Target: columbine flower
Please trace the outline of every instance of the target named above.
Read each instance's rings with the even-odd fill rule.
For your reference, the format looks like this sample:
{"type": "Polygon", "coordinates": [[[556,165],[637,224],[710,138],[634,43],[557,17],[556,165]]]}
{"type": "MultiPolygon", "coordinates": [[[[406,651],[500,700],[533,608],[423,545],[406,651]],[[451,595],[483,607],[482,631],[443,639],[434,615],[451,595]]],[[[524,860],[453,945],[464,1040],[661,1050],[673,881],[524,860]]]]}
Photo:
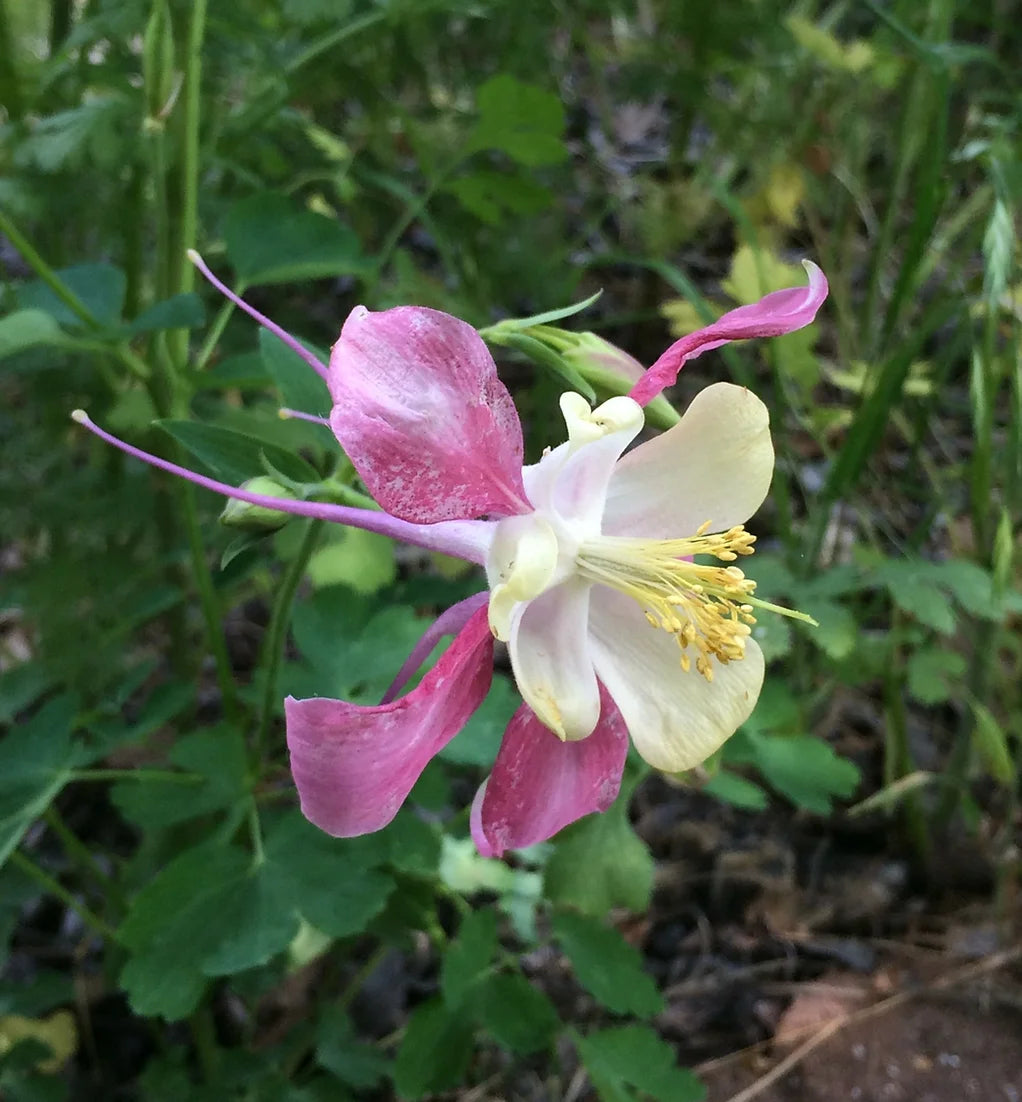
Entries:
{"type": "Polygon", "coordinates": [[[233,295],[192,256],[213,283],[307,360],[326,379],[333,401],[330,426],[382,512],[261,495],[216,482],[144,453],[108,435],[77,410],[76,419],[122,450],[237,500],[286,512],[337,520],[484,565],[489,589],[444,612],[415,648],[381,706],[367,707],[322,697],[284,702],[291,764],[305,816],[330,834],[353,837],[388,824],[431,758],[460,730],[489,690],[494,638],[505,642],[523,702],[508,726],[492,771],[474,801],[470,826],[479,851],[488,856],[543,840],[586,813],[605,810],[617,795],[630,735],[639,753],[656,769],[675,772],[693,767],[715,751],[751,713],[763,681],[764,659],[750,632],[758,605],[753,584],[735,564],[754,550],[744,524],[764,500],[772,477],[773,453],[764,403],[743,388],[722,382],[702,390],[674,428],[624,454],[644,425],[643,407],[674,380],[685,361],[731,340],[787,333],[810,323],[828,291],[822,272],[808,262],[809,288],[778,291],[677,342],[637,381],[629,396],[614,397],[593,410],[581,396],[568,392],[559,400],[568,440],[524,468],[522,431],[514,405],[475,329],[444,313],[416,307],[351,312],[326,369],[289,336],[233,295]],[[456,637],[422,681],[403,697],[398,694],[441,636],[456,637]]]}

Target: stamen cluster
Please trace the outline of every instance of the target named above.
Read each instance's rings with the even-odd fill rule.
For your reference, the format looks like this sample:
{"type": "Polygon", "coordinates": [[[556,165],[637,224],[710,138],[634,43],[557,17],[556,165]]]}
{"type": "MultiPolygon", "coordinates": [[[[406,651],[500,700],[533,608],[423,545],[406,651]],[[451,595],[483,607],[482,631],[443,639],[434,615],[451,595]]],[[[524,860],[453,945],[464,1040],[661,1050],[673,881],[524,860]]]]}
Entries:
{"type": "Polygon", "coordinates": [[[690,561],[690,556],[707,555],[727,564],[754,553],[755,536],[739,525],[720,533],[706,534],[712,522],[706,521],[692,538],[661,541],[602,536],[583,545],[576,560],[581,573],[596,582],[610,586],[639,602],[650,625],[674,635],[681,649],[680,666],[686,672],[693,667],[710,683],[713,679],[712,657],[723,664],[742,659],[754,619],[751,601],[756,584],[737,567],[706,565],[690,561]]]}

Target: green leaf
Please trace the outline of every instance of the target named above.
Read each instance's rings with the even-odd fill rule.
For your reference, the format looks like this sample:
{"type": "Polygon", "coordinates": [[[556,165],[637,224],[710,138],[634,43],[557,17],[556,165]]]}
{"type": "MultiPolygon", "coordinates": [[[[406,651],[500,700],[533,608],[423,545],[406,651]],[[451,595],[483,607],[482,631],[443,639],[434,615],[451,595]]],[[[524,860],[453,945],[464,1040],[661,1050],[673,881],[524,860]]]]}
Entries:
{"type": "Polygon", "coordinates": [[[182,444],[188,452],[200,460],[221,480],[237,484],[266,473],[263,457],[285,476],[298,482],[319,482],[319,476],[313,467],[300,456],[272,443],[223,427],[182,420],[160,420],[155,423],[182,444]]]}
{"type": "Polygon", "coordinates": [[[718,799],[737,807],[753,810],[764,810],[768,805],[768,796],[761,787],[736,773],[721,770],[702,786],[702,790],[718,799]]]}
{"type": "Polygon", "coordinates": [[[449,183],[444,190],[455,196],[464,209],[490,226],[500,226],[507,213],[522,215],[537,214],[553,202],[554,197],[551,191],[528,177],[512,173],[503,173],[483,169],[458,178],[449,183]]]}
{"type": "Polygon", "coordinates": [[[180,328],[185,329],[199,328],[205,324],[205,310],[201,299],[193,291],[173,296],[155,304],[133,320],[127,328],[128,334],[132,336],[154,331],[180,328]]]}
{"type": "Polygon", "coordinates": [[[647,848],[635,834],[627,818],[627,798],[621,796],[606,813],[587,816],[561,833],[556,840],[554,851],[545,868],[544,893],[551,902],[572,906],[590,915],[603,916],[614,906],[624,906],[634,911],[646,911],[650,902],[653,879],[653,862],[647,848]]]}
{"type": "Polygon", "coordinates": [[[48,701],[30,720],[11,729],[0,742],[0,866],[5,862],[33,821],[43,813],[67,782],[81,755],[70,739],[76,713],[73,698],[65,694],[48,701]]]}
{"type": "Polygon", "coordinates": [[[807,735],[766,735],[747,730],[744,734],[749,751],[739,757],[729,754],[729,760],[752,762],[771,785],[798,806],[822,815],[831,814],[833,798],[850,798],[862,779],[856,764],[838,756],[829,744],[818,738],[807,735]]]}
{"type": "Polygon", "coordinates": [[[333,1005],[320,1017],[317,1033],[316,1059],[320,1065],[331,1072],[344,1083],[354,1088],[365,1089],[375,1087],[390,1071],[390,1061],[374,1046],[358,1040],[355,1036],[351,1021],[342,1008],[333,1005]]]}
{"type": "Polygon", "coordinates": [[[469,720],[465,727],[437,756],[453,764],[489,768],[494,761],[508,723],[521,703],[521,699],[511,679],[500,674],[495,674],[489,691],[481,706],[469,720]]]}
{"type": "Polygon", "coordinates": [[[440,998],[434,998],[418,1006],[409,1019],[395,1065],[394,1080],[398,1094],[415,1099],[427,1093],[454,1088],[460,1084],[472,1054],[473,1034],[471,1023],[463,1012],[450,1009],[440,998]]]}
{"type": "Polygon", "coordinates": [[[480,335],[487,339],[492,339],[499,343],[498,337],[507,332],[520,332],[539,326],[548,325],[583,312],[596,302],[604,292],[599,290],[587,298],[577,303],[522,318],[507,318],[490,327],[480,330],[480,335]]]}
{"type": "Polygon", "coordinates": [[[578,980],[600,1003],[615,1013],[647,1017],[659,1013],[663,1008],[663,999],[652,979],[643,969],[641,955],[617,930],[585,915],[563,913],[554,916],[552,924],[554,933],[571,962],[578,980]]]}
{"type": "MultiPolygon", "coordinates": [[[[332,402],[325,382],[302,358],[268,330],[259,329],[259,354],[263,364],[278,389],[283,407],[319,416],[325,416],[330,412],[332,402]]],[[[317,442],[336,448],[337,442],[329,428],[310,424],[309,428],[317,442]]],[[[318,355],[318,351],[310,346],[309,350],[318,355]]]]}
{"type": "Polygon", "coordinates": [[[501,1045],[516,1053],[525,1055],[548,1048],[561,1026],[560,1018],[548,997],[519,974],[498,974],[485,980],[479,993],[479,1014],[481,1023],[501,1045]]]}
{"type": "Polygon", "coordinates": [[[975,722],[972,734],[972,742],[985,767],[993,778],[1003,785],[1014,785],[1015,769],[1005,732],[991,712],[984,704],[974,700],[972,704],[975,722]]]}
{"type": "Polygon", "coordinates": [[[513,331],[501,334],[496,343],[517,349],[540,366],[545,368],[568,387],[581,394],[590,402],[595,402],[596,396],[594,389],[573,364],[553,349],[528,333],[513,331]]]}
{"type": "Polygon", "coordinates": [[[806,610],[818,621],[816,626],[797,621],[800,629],[805,635],[831,658],[839,661],[852,653],[859,638],[859,626],[853,613],[846,607],[833,601],[818,599],[808,603],[806,610]]]}
{"type": "Polygon", "coordinates": [[[242,892],[251,867],[251,857],[236,847],[207,844],[188,850],[165,867],[138,895],[119,931],[119,942],[134,953],[119,977],[138,1015],[159,1016],[172,1020],[184,1018],[196,1008],[208,981],[202,969],[203,961],[248,920],[242,892]]]}
{"type": "Polygon", "coordinates": [[[977,564],[967,560],[954,559],[931,564],[930,575],[949,590],[959,604],[974,616],[995,621],[1001,619],[1004,611],[993,590],[993,580],[990,573],[977,564]]]}
{"type": "Polygon", "coordinates": [[[382,855],[382,847],[373,842],[363,844],[361,839],[335,839],[315,828],[296,811],[282,817],[267,834],[262,876],[273,881],[291,902],[293,908],[318,929],[334,937],[345,937],[362,932],[385,905],[394,887],[393,877],[372,867],[382,855]]]}
{"type": "Polygon", "coordinates": [[[57,346],[70,343],[68,338],[51,315],[39,309],[31,308],[16,311],[0,319],[0,360],[30,348],[42,345],[57,346]]]}
{"type": "MultiPolygon", "coordinates": [[[[111,264],[100,262],[69,267],[54,273],[82,303],[98,323],[112,327],[120,322],[126,294],[126,278],[124,272],[111,264]]],[[[34,281],[19,286],[16,291],[17,301],[22,308],[35,308],[52,316],[60,325],[73,330],[82,328],[83,321],[42,281],[34,281]]]]}
{"type": "Polygon", "coordinates": [[[677,1067],[674,1050],[647,1025],[633,1024],[598,1031],[577,1039],[579,1055],[600,1098],[610,1102],[638,1099],[631,1087],[661,1102],[701,1102],[706,1096],[706,1089],[692,1072],[677,1067]]]}
{"type": "Polygon", "coordinates": [[[790,653],[792,645],[792,631],[790,622],[782,616],[765,611],[757,617],[757,622],[752,629],[752,636],[761,649],[767,663],[783,657],[790,653]]]}
{"type": "Polygon", "coordinates": [[[565,127],[564,109],[558,97],[538,87],[521,82],[507,74],[499,74],[483,84],[478,90],[477,103],[480,117],[469,139],[469,150],[493,149],[502,151],[522,165],[533,167],[557,163],[565,159],[569,153],[562,139],[565,127]]]}
{"type": "Polygon", "coordinates": [[[162,830],[196,817],[232,807],[244,797],[248,789],[248,766],[245,745],[239,732],[224,723],[180,738],[169,754],[170,763],[185,771],[181,781],[154,779],[127,780],[117,783],[111,790],[111,800],[127,819],[147,831],[162,830]],[[187,773],[203,779],[198,783],[188,783],[187,773]]]}
{"type": "Polygon", "coordinates": [[[119,932],[122,943],[134,953],[120,977],[137,1013],[176,1019],[190,1014],[204,990],[207,977],[230,974],[263,964],[289,945],[299,931],[301,917],[330,936],[341,937],[362,931],[384,905],[394,883],[387,875],[366,866],[377,847],[328,838],[294,812],[279,819],[267,835],[261,861],[234,847],[207,842],[187,851],[166,866],[136,898],[119,932]]]}
{"type": "Polygon", "coordinates": [[[247,285],[282,283],[365,272],[367,265],[354,231],[331,218],[301,208],[279,194],[266,192],[243,199],[232,206],[225,219],[224,235],[228,253],[240,281],[247,285]]]}
{"type": "Polygon", "coordinates": [[[0,673],[0,723],[10,723],[18,713],[27,708],[51,688],[54,683],[54,676],[39,660],[15,665],[0,673]]]}
{"type": "Polygon", "coordinates": [[[445,1002],[452,1008],[464,1002],[468,994],[489,970],[497,947],[497,929],[496,916],[492,910],[477,910],[466,916],[459,929],[457,937],[448,947],[443,959],[441,978],[441,989],[445,1002]]]}
{"type": "Polygon", "coordinates": [[[878,572],[896,605],[913,616],[922,624],[944,634],[952,634],[956,626],[956,616],[949,600],[941,588],[931,580],[928,564],[909,561],[886,561],[878,572]]]}
{"type": "Polygon", "coordinates": [[[344,528],[337,526],[330,529],[327,542],[314,553],[308,564],[308,574],[314,586],[321,587],[343,584],[360,594],[373,595],[394,581],[397,571],[394,553],[394,542],[388,537],[354,528],[344,528]]]}
{"type": "Polygon", "coordinates": [[[935,647],[930,647],[913,652],[907,663],[908,689],[912,696],[923,704],[931,705],[952,699],[963,692],[961,682],[964,677],[967,663],[963,655],[935,647]]]}

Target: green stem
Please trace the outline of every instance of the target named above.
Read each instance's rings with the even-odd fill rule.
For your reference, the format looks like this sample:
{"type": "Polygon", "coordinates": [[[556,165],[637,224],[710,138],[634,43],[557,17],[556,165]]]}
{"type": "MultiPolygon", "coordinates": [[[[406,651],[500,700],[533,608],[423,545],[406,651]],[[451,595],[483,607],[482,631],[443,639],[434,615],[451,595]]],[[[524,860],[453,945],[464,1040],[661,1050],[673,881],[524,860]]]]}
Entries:
{"type": "Polygon", "coordinates": [[[70,859],[74,862],[85,876],[100,885],[105,895],[109,895],[115,888],[113,881],[99,865],[89,849],[67,825],[59,813],[55,805],[51,804],[44,814],[44,818],[47,825],[61,843],[70,859]]]}
{"type": "Polygon", "coordinates": [[[70,771],[69,780],[76,783],[87,782],[133,781],[146,782],[166,782],[187,785],[205,784],[206,778],[199,774],[180,771],[148,769],[87,769],[70,771]]]}
{"type": "Polygon", "coordinates": [[[82,301],[60,278],[56,273],[43,259],[6,213],[0,208],[0,232],[6,236],[14,247],[39,278],[58,298],[61,302],[85,324],[95,330],[103,327],[82,301]]]}
{"type": "Polygon", "coordinates": [[[117,940],[116,930],[79,900],[56,880],[20,851],[14,850],[9,857],[11,864],[37,883],[42,889],[59,900],[69,909],[75,912],[90,929],[100,936],[113,941],[117,940]]]}
{"type": "MultiPolygon", "coordinates": [[[[179,186],[180,206],[176,239],[171,242],[170,264],[172,293],[180,294],[193,290],[195,280],[194,268],[186,257],[186,250],[196,245],[198,222],[198,192],[200,171],[199,154],[199,135],[201,116],[201,90],[202,54],[206,17],[206,0],[194,0],[191,6],[182,96],[184,123],[181,141],[179,186]]],[[[188,330],[174,330],[168,334],[169,349],[175,370],[179,372],[183,370],[188,358],[188,330]]]]}
{"type": "Polygon", "coordinates": [[[0,101],[5,105],[10,121],[17,121],[23,116],[25,108],[15,55],[15,46],[8,19],[4,0],[0,0],[0,101]]]}
{"type": "Polygon", "coordinates": [[[323,521],[313,521],[308,524],[298,551],[288,566],[278,588],[263,649],[261,664],[264,671],[263,693],[253,751],[257,770],[261,764],[276,706],[277,684],[293,599],[322,530],[323,521]]]}
{"type": "Polygon", "coordinates": [[[213,583],[210,567],[206,557],[198,515],[194,486],[190,482],[180,481],[176,485],[180,508],[185,524],[195,583],[197,588],[209,646],[213,654],[226,719],[236,723],[240,717],[237,690],[223,629],[220,605],[213,583]]]}
{"type": "MultiPolygon", "coordinates": [[[[201,372],[206,366],[212,355],[235,308],[233,303],[229,300],[224,300],[209,330],[197,355],[193,361],[194,372],[201,372]]],[[[243,281],[234,290],[239,297],[243,295],[247,286],[243,281]]]]}
{"type": "Polygon", "coordinates": [[[216,1040],[216,1033],[213,1018],[208,1004],[204,1001],[189,1017],[188,1022],[204,1082],[208,1085],[214,1084],[219,1079],[220,1055],[216,1040]]]}

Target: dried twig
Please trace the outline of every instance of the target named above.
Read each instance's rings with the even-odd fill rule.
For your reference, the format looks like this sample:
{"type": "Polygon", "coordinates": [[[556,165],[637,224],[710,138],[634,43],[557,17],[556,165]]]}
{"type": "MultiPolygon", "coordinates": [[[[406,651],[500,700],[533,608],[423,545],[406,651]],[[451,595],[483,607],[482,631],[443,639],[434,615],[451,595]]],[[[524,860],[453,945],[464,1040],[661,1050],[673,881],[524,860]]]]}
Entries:
{"type": "MultiPolygon", "coordinates": [[[[751,1102],[770,1086],[783,1078],[810,1054],[842,1029],[882,1015],[920,996],[948,988],[997,970],[1022,958],[1022,946],[1017,946],[953,970],[919,988],[900,992],[861,1010],[837,1018],[825,1025],[752,1084],[730,1097],[726,1102],[751,1102]]],[[[708,1065],[704,1064],[696,1071],[704,1071],[710,1066],[719,1065],[720,1061],[713,1061],[708,1065]]]]}

